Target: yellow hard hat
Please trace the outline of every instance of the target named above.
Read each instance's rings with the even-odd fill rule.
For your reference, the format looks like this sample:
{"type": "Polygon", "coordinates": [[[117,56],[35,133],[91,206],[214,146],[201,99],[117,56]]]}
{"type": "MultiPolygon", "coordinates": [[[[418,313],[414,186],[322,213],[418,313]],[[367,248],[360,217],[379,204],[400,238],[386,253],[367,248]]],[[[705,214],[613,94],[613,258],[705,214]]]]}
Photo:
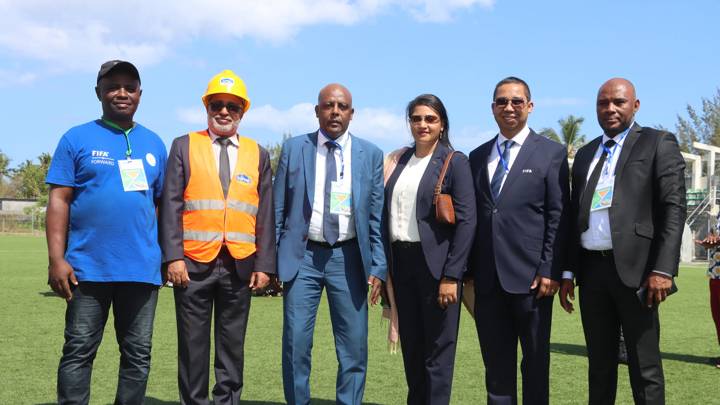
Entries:
{"type": "Polygon", "coordinates": [[[230,94],[238,97],[244,100],[244,113],[250,108],[250,101],[247,95],[247,91],[246,86],[242,79],[230,70],[225,70],[214,76],[211,80],[210,80],[206,91],[202,98],[203,103],[207,108],[209,96],[216,94],[230,94]]]}

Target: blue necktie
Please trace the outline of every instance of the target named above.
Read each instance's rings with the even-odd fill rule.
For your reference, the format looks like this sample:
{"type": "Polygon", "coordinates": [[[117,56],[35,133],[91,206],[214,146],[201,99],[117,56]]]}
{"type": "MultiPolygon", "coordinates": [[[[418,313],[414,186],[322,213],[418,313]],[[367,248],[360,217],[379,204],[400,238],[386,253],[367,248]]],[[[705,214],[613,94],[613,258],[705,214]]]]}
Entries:
{"type": "Polygon", "coordinates": [[[339,219],[337,214],[330,214],[331,186],[337,177],[337,172],[334,151],[339,145],[333,141],[328,141],[324,144],[328,150],[326,157],[325,176],[324,200],[323,223],[323,236],[327,243],[334,245],[337,241],[339,237],[339,219]]]}
{"type": "Polygon", "coordinates": [[[491,180],[491,192],[494,200],[498,200],[497,199],[500,193],[502,182],[506,174],[505,166],[503,164],[503,160],[509,167],[510,149],[515,142],[511,140],[507,140],[503,142],[504,148],[502,154],[502,158],[498,162],[496,169],[491,180]]]}

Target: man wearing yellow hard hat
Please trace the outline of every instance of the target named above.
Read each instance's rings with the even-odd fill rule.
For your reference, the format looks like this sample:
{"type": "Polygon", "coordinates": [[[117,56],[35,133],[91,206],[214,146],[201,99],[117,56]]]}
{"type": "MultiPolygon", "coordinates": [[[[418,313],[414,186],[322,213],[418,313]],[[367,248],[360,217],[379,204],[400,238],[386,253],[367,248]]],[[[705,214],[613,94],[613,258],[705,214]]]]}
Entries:
{"type": "Polygon", "coordinates": [[[174,140],[169,155],[160,213],[160,237],[164,262],[167,266],[167,280],[173,284],[178,332],[178,377],[181,404],[208,404],[211,318],[215,320],[215,385],[212,391],[215,404],[238,403],[243,385],[244,340],[251,299],[251,291],[265,287],[269,281],[269,275],[275,272],[275,235],[272,196],[272,174],[268,152],[251,139],[237,134],[237,128],[250,103],[244,81],[230,70],[225,70],[212,78],[202,99],[206,109],[208,129],[180,136],[174,140]]]}

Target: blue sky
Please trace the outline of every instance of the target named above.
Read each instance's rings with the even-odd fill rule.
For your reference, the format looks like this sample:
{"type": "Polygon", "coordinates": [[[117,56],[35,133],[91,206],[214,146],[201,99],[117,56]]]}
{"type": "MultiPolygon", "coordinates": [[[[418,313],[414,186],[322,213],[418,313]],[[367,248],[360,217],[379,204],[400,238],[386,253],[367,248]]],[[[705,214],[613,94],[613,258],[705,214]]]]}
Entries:
{"type": "Polygon", "coordinates": [[[54,149],[61,135],[70,127],[99,117],[101,110],[93,89],[99,65],[105,60],[118,58],[132,61],[141,71],[143,94],[136,120],[159,134],[168,146],[174,137],[206,127],[200,98],[210,77],[224,69],[232,69],[245,80],[253,104],[241,123],[240,132],[265,144],[277,142],[286,131],[296,135],[318,129],[312,109],[319,89],[329,82],[341,82],[351,90],[356,112],[350,131],[390,151],[411,141],[403,113],[407,102],[422,92],[436,93],[445,103],[451,119],[451,139],[459,149],[467,152],[493,136],[497,131],[490,107],[494,84],[505,76],[516,75],[529,82],[536,107],[528,122],[534,128],[557,127],[557,120],[569,114],[586,117],[583,132],[589,139],[600,134],[593,107],[597,89],[609,77],[622,76],[635,82],[642,105],[636,120],[643,125],[662,125],[674,129],[677,114],[684,114],[687,102],[698,106],[702,97],[711,97],[720,85],[720,47],[717,43],[718,1],[608,0],[603,1],[409,0],[245,0],[226,2],[213,0],[94,2],[75,0],[0,0],[0,74],[1,114],[5,128],[0,136],[0,149],[11,157],[11,167],[54,149]]]}

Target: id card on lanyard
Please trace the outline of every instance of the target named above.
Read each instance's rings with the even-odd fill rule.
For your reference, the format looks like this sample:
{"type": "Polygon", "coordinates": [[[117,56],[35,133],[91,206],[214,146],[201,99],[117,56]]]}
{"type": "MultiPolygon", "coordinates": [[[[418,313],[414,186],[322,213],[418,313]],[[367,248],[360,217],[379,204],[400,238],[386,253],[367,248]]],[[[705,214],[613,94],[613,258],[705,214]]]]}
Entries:
{"type": "Polygon", "coordinates": [[[132,159],[131,157],[132,151],[129,139],[129,135],[134,126],[126,130],[113,123],[104,119],[102,121],[107,125],[115,129],[122,131],[126,141],[126,159],[122,160],[117,160],[124,192],[139,191],[144,191],[149,189],[149,187],[144,167],[143,159],[132,159]]]}
{"type": "Polygon", "coordinates": [[[603,165],[600,178],[593,194],[591,202],[590,211],[592,212],[611,208],[614,194],[615,173],[610,171],[610,167],[615,154],[620,143],[630,130],[628,128],[621,136],[615,144],[610,148],[601,143],[602,148],[607,157],[603,165]]]}
{"type": "MultiPolygon", "coordinates": [[[[339,179],[331,183],[330,204],[330,213],[332,214],[348,216],[352,214],[352,201],[351,182],[346,180],[344,177],[344,161],[343,146],[336,142],[335,141],[336,147],[340,153],[341,166],[339,179]]],[[[334,159],[334,150],[333,153],[327,155],[326,159],[334,159]]]]}

